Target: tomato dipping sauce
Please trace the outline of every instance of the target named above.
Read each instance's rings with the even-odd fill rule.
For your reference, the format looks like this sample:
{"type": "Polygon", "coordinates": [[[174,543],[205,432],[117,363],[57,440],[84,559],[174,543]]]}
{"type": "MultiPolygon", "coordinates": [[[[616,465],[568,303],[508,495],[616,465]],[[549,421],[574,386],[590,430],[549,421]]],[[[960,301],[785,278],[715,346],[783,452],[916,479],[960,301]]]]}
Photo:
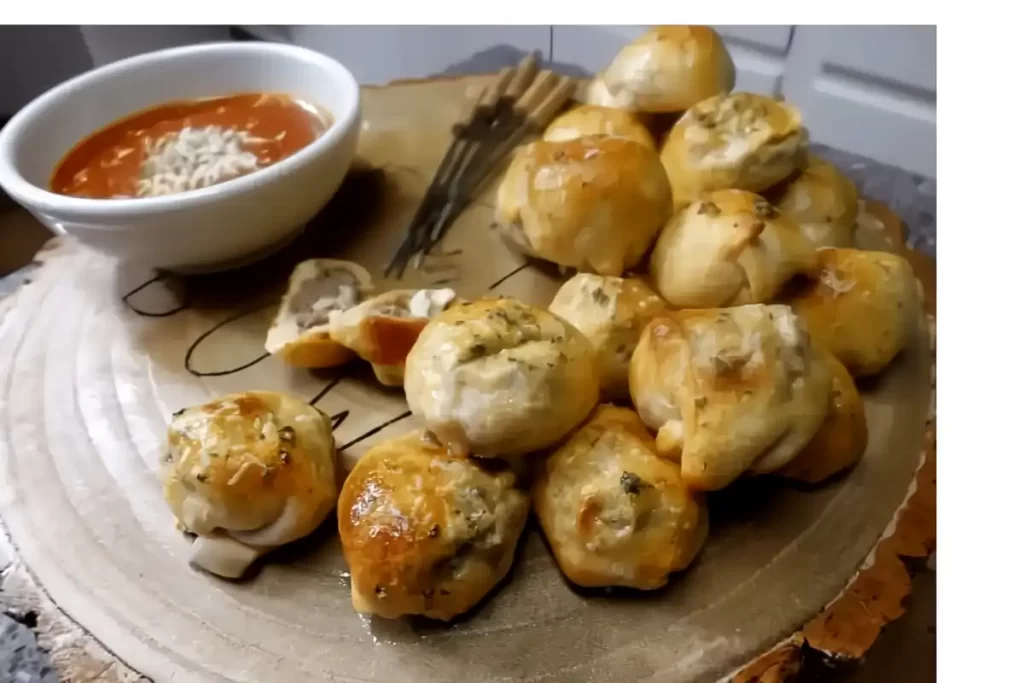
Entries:
{"type": "Polygon", "coordinates": [[[56,167],[50,181],[50,189],[58,194],[95,199],[151,197],[198,189],[244,175],[282,160],[308,145],[324,132],[328,123],[310,106],[283,95],[260,93],[245,93],[225,97],[167,103],[139,112],[92,133],[75,145],[56,167]]]}

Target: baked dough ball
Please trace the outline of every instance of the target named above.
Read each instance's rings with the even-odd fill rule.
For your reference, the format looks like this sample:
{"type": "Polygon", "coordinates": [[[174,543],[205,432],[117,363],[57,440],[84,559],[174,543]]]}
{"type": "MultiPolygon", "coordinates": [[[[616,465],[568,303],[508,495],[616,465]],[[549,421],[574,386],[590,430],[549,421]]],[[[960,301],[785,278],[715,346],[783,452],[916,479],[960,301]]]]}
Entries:
{"type": "Polygon", "coordinates": [[[816,272],[817,260],[814,248],[795,224],[759,195],[740,190],[720,190],[709,194],[673,217],[660,234],[650,260],[650,271],[654,284],[663,298],[673,306],[688,308],[708,308],[767,302],[775,297],[783,286],[796,274],[816,272]]]}
{"type": "Polygon", "coordinates": [[[803,166],[806,161],[808,135],[799,112],[789,104],[751,93],[741,92],[707,98],[687,111],[671,129],[662,146],[661,159],[670,180],[675,207],[679,209],[697,200],[706,192],[732,188],[758,192],[779,183],[803,166]]]}
{"type": "Polygon", "coordinates": [[[687,485],[699,490],[720,490],[748,470],[755,475],[775,471],[791,461],[814,436],[826,416],[832,380],[826,354],[813,343],[789,306],[756,304],[732,308],[680,311],[669,317],[654,319],[645,330],[631,361],[630,384],[634,400],[649,427],[658,430],[656,447],[664,456],[680,458],[682,476],[687,485]],[[682,385],[670,384],[681,377],[682,385]],[[660,417],[672,417],[663,423],[660,417]]]}
{"type": "Polygon", "coordinates": [[[561,570],[571,582],[584,587],[619,586],[653,590],[666,584],[670,574],[689,566],[708,536],[707,512],[701,494],[692,493],[684,486],[677,464],[656,456],[654,442],[640,418],[631,410],[605,405],[546,461],[534,484],[532,497],[535,511],[561,570]]]}
{"type": "Polygon", "coordinates": [[[556,118],[544,131],[543,140],[556,142],[597,135],[605,135],[630,139],[654,150],[656,145],[648,129],[630,112],[614,108],[590,105],[582,105],[572,109],[556,118]]]}
{"type": "Polygon", "coordinates": [[[255,559],[267,551],[308,535],[328,516],[337,499],[335,448],[330,418],[298,398],[269,391],[253,391],[228,395],[176,412],[168,428],[167,446],[161,465],[164,496],[183,531],[198,535],[192,547],[191,561],[210,572],[232,578],[240,576],[255,559]]]}
{"type": "Polygon", "coordinates": [[[798,225],[806,238],[816,247],[852,247],[857,220],[859,196],[855,184],[832,164],[815,155],[809,155],[807,166],[788,182],[771,190],[766,196],[782,213],[798,225]]]}
{"type": "Polygon", "coordinates": [[[405,392],[410,409],[455,454],[473,453],[482,456],[516,455],[548,447],[561,439],[589,414],[599,398],[599,376],[597,354],[582,333],[559,317],[511,298],[486,298],[453,306],[428,323],[407,358],[405,392]]]}
{"type": "Polygon", "coordinates": [[[774,473],[779,476],[812,484],[817,484],[840,472],[847,470],[857,463],[863,455],[868,441],[868,426],[863,402],[852,377],[842,364],[829,353],[827,357],[833,376],[827,416],[815,435],[805,448],[789,463],[774,473]]]}
{"type": "Polygon", "coordinates": [[[353,606],[357,612],[391,618],[407,615],[420,615],[448,621],[478,603],[508,572],[529,511],[529,498],[515,487],[516,479],[512,471],[489,469],[471,458],[453,457],[427,433],[419,430],[374,446],[359,460],[345,481],[338,504],[338,522],[342,545],[351,575],[353,606]]]}
{"type": "Polygon", "coordinates": [[[649,320],[665,311],[667,307],[662,299],[640,279],[601,276],[581,273],[571,278],[560,288],[549,306],[549,310],[574,326],[584,334],[598,353],[600,368],[600,379],[603,395],[608,398],[623,398],[629,395],[628,375],[630,358],[642,331],[649,320]]]}
{"type": "Polygon", "coordinates": [[[362,266],[348,261],[329,259],[311,259],[298,263],[290,277],[288,287],[267,337],[265,346],[266,350],[293,366],[305,368],[321,368],[341,365],[352,358],[351,351],[330,338],[328,321],[331,311],[342,311],[356,306],[372,289],[372,277],[362,266]]]}
{"type": "Polygon", "coordinates": [[[591,136],[558,142],[537,141],[519,148],[498,189],[496,219],[503,236],[513,246],[526,254],[578,270],[616,276],[638,264],[657,233],[669,218],[672,210],[669,184],[655,151],[630,139],[606,136],[591,136]]]}
{"type": "Polygon", "coordinates": [[[735,84],[735,66],[721,38],[712,28],[705,26],[659,26],[652,28],[628,44],[615,56],[610,65],[591,81],[583,97],[586,103],[641,112],[658,113],[681,112],[714,95],[731,91],[735,84]]]}
{"type": "Polygon", "coordinates": [[[452,289],[394,290],[377,295],[350,309],[332,312],[329,317],[329,333],[331,339],[349,349],[371,364],[378,380],[386,386],[401,386],[404,380],[405,358],[428,320],[447,308],[457,297],[452,289]]]}
{"type": "Polygon", "coordinates": [[[811,334],[842,362],[855,377],[876,374],[887,366],[899,352],[910,344],[921,324],[922,306],[916,277],[909,262],[896,254],[845,249],[823,249],[818,252],[821,268],[815,279],[792,299],[791,304],[804,321],[811,334]]]}

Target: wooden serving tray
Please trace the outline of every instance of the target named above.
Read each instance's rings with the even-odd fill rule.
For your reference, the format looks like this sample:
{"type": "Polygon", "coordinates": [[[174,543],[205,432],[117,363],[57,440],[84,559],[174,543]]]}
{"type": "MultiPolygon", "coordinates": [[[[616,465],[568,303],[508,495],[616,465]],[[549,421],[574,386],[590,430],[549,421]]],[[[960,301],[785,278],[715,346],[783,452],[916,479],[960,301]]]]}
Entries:
{"type": "MultiPolygon", "coordinates": [[[[158,681],[558,681],[711,681],[727,675],[739,681],[780,681],[813,652],[860,657],[885,623],[898,616],[910,584],[899,556],[925,556],[934,546],[933,347],[924,328],[917,342],[865,391],[871,435],[864,461],[848,475],[817,488],[798,488],[761,478],[712,496],[710,538],[698,561],[667,588],[652,595],[575,591],[562,579],[534,524],[527,527],[511,577],[471,615],[452,625],[361,618],[351,609],[348,576],[332,518],[314,536],[277,553],[249,580],[228,583],[187,566],[188,546],[161,497],[156,454],[172,411],[219,394],[247,389],[284,390],[315,401],[326,413],[351,412],[335,433],[349,464],[376,441],[414,427],[401,392],[378,387],[367,367],[353,365],[329,374],[297,371],[261,354],[266,330],[290,269],[300,258],[337,256],[360,262],[379,278],[434,171],[467,91],[488,82],[482,77],[396,84],[364,91],[364,123],[357,166],[334,202],[299,241],[268,261],[231,273],[192,279],[158,279],[122,301],[122,297],[153,277],[61,239],[40,255],[42,265],[32,281],[0,308],[0,516],[19,557],[63,611],[134,668],[158,681]]],[[[404,278],[402,286],[448,281],[465,298],[496,292],[546,306],[561,281],[512,255],[491,232],[492,200],[488,194],[459,217],[443,247],[455,252],[404,278]]],[[[898,219],[878,205],[871,207],[891,245],[903,245],[898,219]]],[[[915,256],[914,260],[934,314],[934,265],[915,256]]]]}

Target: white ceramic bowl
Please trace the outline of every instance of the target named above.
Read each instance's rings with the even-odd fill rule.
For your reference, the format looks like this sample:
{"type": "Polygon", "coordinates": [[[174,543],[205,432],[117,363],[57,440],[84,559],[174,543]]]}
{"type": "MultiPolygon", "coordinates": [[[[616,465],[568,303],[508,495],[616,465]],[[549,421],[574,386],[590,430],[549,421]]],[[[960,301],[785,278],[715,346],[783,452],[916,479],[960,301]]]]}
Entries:
{"type": "Polygon", "coordinates": [[[333,59],[303,48],[273,43],[241,42],[204,44],[149,53],[110,64],[60,84],[24,107],[0,132],[0,187],[55,232],[71,234],[84,244],[123,260],[179,271],[213,271],[253,260],[293,239],[336,192],[352,162],[360,128],[360,93],[352,73],[333,59]],[[64,155],[83,137],[125,116],[170,101],[261,91],[284,93],[317,106],[334,119],[321,137],[288,158],[254,173],[200,190],[156,198],[95,200],[64,196],[46,190],[51,174],[64,155]]]}

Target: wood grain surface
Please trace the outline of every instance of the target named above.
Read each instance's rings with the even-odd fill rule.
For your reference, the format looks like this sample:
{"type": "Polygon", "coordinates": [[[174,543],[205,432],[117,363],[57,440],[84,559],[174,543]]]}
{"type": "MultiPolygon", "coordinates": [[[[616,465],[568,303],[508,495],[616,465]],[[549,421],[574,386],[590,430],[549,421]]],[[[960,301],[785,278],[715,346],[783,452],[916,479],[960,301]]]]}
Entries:
{"type": "MultiPolygon", "coordinates": [[[[814,652],[859,658],[885,623],[897,616],[908,585],[900,558],[934,547],[934,420],[929,404],[932,357],[926,332],[865,395],[873,435],[863,462],[847,476],[812,490],[755,481],[713,499],[711,540],[694,566],[659,595],[580,594],[565,585],[535,528],[528,528],[511,578],[471,616],[452,626],[359,619],[350,608],[346,569],[330,527],[273,558],[243,583],[219,581],[187,567],[187,545],[160,499],[155,454],[171,411],[223,392],[252,388],[284,390],[312,398],[328,385],[321,408],[353,411],[335,434],[349,463],[375,441],[411,428],[401,395],[376,387],[365,368],[324,375],[292,371],[270,358],[226,377],[195,378],[183,369],[184,355],[198,338],[193,367],[208,371],[229,369],[258,356],[272,307],[292,264],[304,256],[344,255],[380,273],[441,156],[466,90],[487,81],[476,78],[412,83],[366,91],[359,164],[334,202],[299,242],[265,263],[229,274],[185,281],[159,280],[128,300],[138,310],[156,314],[188,305],[168,317],[141,317],[120,298],[151,276],[59,240],[40,256],[44,263],[31,284],[0,306],[0,515],[18,558],[17,567],[38,582],[66,614],[135,669],[156,680],[263,681],[297,680],[380,681],[414,680],[705,681],[735,673],[735,681],[779,681],[814,652]],[[217,326],[248,309],[251,315],[217,326]]],[[[546,305],[561,280],[524,263],[491,235],[491,198],[487,195],[456,222],[444,248],[454,253],[407,281],[418,285],[449,278],[464,297],[495,291],[546,305]]],[[[895,243],[902,245],[899,221],[881,207],[869,207],[895,243]]],[[[934,278],[923,261],[913,263],[927,290],[934,278]]]]}

